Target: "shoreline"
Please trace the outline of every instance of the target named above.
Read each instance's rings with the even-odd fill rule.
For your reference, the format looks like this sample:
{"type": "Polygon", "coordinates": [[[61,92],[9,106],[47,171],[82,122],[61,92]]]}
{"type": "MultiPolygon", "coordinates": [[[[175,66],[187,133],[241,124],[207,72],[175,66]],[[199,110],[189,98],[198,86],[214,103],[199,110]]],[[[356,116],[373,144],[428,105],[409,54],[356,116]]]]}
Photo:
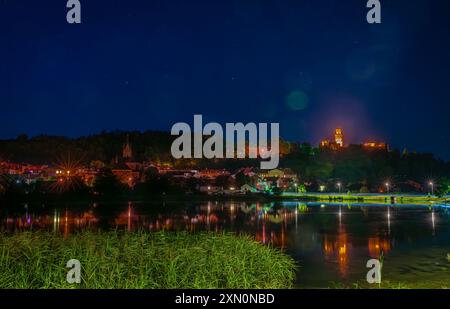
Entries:
{"type": "Polygon", "coordinates": [[[49,197],[45,199],[36,198],[24,199],[0,199],[1,203],[21,203],[25,204],[44,203],[56,203],[60,202],[69,203],[116,203],[131,202],[135,203],[174,202],[194,202],[217,201],[280,202],[287,201],[310,202],[341,203],[367,203],[393,205],[400,204],[409,204],[426,205],[441,204],[450,206],[450,197],[440,197],[426,195],[406,194],[349,194],[345,193],[341,194],[337,193],[305,193],[285,192],[278,195],[272,195],[261,193],[235,194],[223,194],[219,195],[213,194],[186,194],[182,195],[176,194],[169,195],[139,196],[125,196],[85,197],[81,198],[67,197],[62,196],[58,197],[49,197]]]}

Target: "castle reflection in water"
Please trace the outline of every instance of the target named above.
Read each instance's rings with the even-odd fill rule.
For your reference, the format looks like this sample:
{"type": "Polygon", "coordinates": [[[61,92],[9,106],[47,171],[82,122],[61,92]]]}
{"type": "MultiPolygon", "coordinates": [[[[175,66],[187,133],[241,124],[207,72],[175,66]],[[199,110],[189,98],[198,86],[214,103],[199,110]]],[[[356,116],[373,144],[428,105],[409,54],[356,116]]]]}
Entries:
{"type": "MultiPolygon", "coordinates": [[[[150,205],[127,203],[129,204],[110,211],[107,206],[93,204],[80,210],[72,207],[33,211],[25,204],[21,210],[0,210],[1,221],[0,226],[3,231],[11,233],[32,230],[42,230],[61,233],[66,236],[77,231],[88,229],[93,230],[118,229],[130,232],[138,230],[157,231],[179,231],[198,232],[205,231],[220,232],[224,231],[250,235],[259,242],[297,253],[304,251],[319,250],[323,259],[336,265],[342,277],[346,276],[353,251],[364,249],[366,255],[373,258],[388,254],[395,247],[397,238],[401,240],[408,231],[400,229],[392,235],[393,223],[400,224],[399,218],[401,214],[397,207],[384,205],[375,207],[344,205],[307,204],[299,202],[268,203],[228,202],[203,202],[195,204],[173,207],[173,205],[150,205]]],[[[425,224],[430,233],[435,234],[435,225],[438,217],[433,209],[424,209],[420,214],[431,220],[425,224]]]]}

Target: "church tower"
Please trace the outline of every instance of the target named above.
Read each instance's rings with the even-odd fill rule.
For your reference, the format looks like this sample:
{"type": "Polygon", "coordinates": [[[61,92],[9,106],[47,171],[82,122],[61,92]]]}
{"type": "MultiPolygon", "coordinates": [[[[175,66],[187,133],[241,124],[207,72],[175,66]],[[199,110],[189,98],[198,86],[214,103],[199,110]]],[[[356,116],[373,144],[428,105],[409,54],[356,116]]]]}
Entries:
{"type": "Polygon", "coordinates": [[[341,128],[337,128],[336,130],[335,128],[335,143],[340,147],[344,147],[344,139],[343,132],[341,128]]]}
{"type": "Polygon", "coordinates": [[[132,159],[133,156],[132,149],[131,145],[129,141],[129,137],[127,134],[127,138],[126,142],[123,147],[123,151],[122,155],[123,159],[128,160],[132,159]]]}

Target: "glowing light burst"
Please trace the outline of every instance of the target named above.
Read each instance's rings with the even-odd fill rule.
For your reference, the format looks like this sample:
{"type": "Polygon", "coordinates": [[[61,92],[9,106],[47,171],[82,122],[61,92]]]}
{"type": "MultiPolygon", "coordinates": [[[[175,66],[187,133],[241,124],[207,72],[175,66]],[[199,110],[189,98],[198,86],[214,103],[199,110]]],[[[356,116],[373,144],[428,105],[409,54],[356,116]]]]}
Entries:
{"type": "Polygon", "coordinates": [[[73,191],[74,191],[82,186],[82,181],[77,177],[62,177],[60,178],[59,178],[54,182],[50,185],[50,190],[53,192],[57,193],[61,193],[73,191]]]}
{"type": "Polygon", "coordinates": [[[57,167],[57,171],[61,172],[56,174],[58,174],[64,175],[67,176],[72,176],[76,175],[83,165],[82,166],[83,157],[75,158],[72,157],[70,152],[64,157],[59,157],[54,165],[57,167]]]}
{"type": "Polygon", "coordinates": [[[54,165],[56,168],[56,181],[50,185],[50,189],[52,192],[59,193],[74,191],[82,186],[83,181],[80,179],[79,174],[80,171],[83,167],[82,163],[83,157],[73,158],[69,152],[66,157],[59,157],[54,165]]]}

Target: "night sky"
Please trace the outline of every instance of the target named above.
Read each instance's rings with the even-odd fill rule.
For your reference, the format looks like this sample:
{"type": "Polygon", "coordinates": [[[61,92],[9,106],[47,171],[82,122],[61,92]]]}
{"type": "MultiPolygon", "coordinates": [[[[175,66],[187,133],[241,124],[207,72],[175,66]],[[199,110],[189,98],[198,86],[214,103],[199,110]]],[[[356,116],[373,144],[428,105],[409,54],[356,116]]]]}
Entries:
{"type": "Polygon", "coordinates": [[[366,0],[263,1],[259,0],[216,0],[190,1],[124,0],[120,1],[82,0],[82,25],[69,25],[66,21],[66,1],[0,0],[0,93],[1,115],[0,138],[15,138],[19,133],[77,136],[97,133],[103,130],[169,130],[176,121],[192,122],[194,113],[204,114],[204,122],[279,122],[282,138],[294,141],[307,141],[316,144],[337,126],[343,127],[348,143],[357,143],[367,139],[383,140],[402,150],[432,152],[450,161],[450,0],[382,0],[382,24],[370,25],[366,22],[366,0]]]}

